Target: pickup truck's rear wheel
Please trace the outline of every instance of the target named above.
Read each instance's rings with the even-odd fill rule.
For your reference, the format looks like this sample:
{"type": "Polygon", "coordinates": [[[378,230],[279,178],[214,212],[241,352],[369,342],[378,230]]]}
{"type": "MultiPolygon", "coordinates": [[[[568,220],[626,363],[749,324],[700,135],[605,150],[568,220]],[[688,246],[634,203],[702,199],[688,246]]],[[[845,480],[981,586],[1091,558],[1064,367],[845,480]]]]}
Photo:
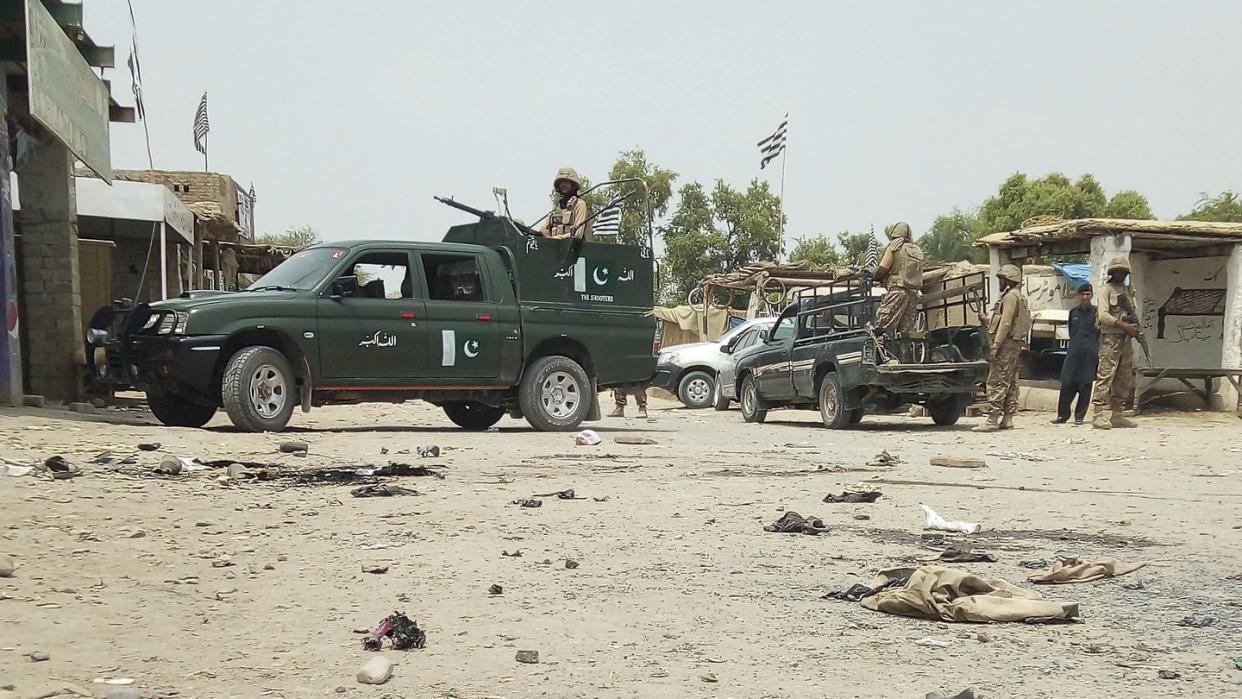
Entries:
{"type": "Polygon", "coordinates": [[[836,372],[828,372],[821,381],[818,399],[819,408],[824,426],[830,429],[842,429],[850,426],[853,411],[844,407],[844,393],[841,387],[840,380],[836,372]]]}
{"type": "Polygon", "coordinates": [[[475,401],[455,401],[443,405],[444,410],[449,419],[457,425],[468,430],[484,430],[496,424],[506,412],[504,408],[491,406],[475,401]]]}
{"type": "Polygon", "coordinates": [[[200,428],[212,419],[217,411],[216,406],[209,406],[192,403],[157,391],[147,391],[147,401],[152,413],[163,424],[169,426],[200,428]]]}
{"type": "Polygon", "coordinates": [[[557,431],[570,430],[579,426],[589,413],[592,401],[591,388],[592,384],[584,369],[575,361],[565,356],[554,355],[540,358],[531,363],[522,377],[519,389],[519,400],[523,414],[531,425],[540,431],[557,431]]]}
{"type": "Polygon", "coordinates": [[[929,413],[936,425],[949,426],[957,423],[963,412],[964,405],[955,395],[949,397],[927,402],[927,408],[929,413]]]}
{"type": "Polygon", "coordinates": [[[766,419],[767,407],[758,393],[757,384],[752,374],[747,374],[743,379],[740,391],[740,400],[741,410],[744,422],[761,423],[766,419]]]}
{"type": "Polygon", "coordinates": [[[287,425],[298,399],[294,376],[288,360],[278,350],[263,346],[251,346],[239,350],[228,361],[223,376],[222,394],[224,406],[233,424],[239,429],[249,432],[279,432],[287,425]]]}
{"type": "Polygon", "coordinates": [[[715,384],[713,395],[713,408],[717,411],[725,411],[730,408],[731,400],[723,396],[720,377],[718,374],[715,384]]]}
{"type": "Polygon", "coordinates": [[[680,381],[678,387],[678,396],[682,403],[691,409],[699,409],[708,407],[713,404],[713,393],[715,386],[715,379],[705,371],[697,370],[688,373],[680,381]]]}

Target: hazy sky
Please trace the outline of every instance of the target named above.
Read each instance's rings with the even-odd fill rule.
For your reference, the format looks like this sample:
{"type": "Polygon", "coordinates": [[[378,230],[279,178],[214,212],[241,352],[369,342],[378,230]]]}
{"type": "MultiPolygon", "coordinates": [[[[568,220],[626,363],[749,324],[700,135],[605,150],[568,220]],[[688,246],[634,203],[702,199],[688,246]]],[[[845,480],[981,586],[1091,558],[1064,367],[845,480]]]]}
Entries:
{"type": "MultiPolygon", "coordinates": [[[[652,161],[680,173],[679,182],[723,179],[739,187],[760,175],[779,188],[779,167],[760,172],[755,144],[790,112],[786,206],[789,237],[909,220],[920,235],[938,213],[979,204],[1009,173],[1093,172],[1109,193],[1132,187],[1147,195],[1157,216],[1172,217],[1189,209],[1202,191],[1242,190],[1242,1],[868,2],[543,2],[255,0],[134,0],[156,168],[199,169],[203,161],[192,145],[191,124],[200,94],[209,92],[211,167],[256,188],[259,232],[310,223],[328,239],[379,237],[434,239],[466,217],[431,200],[438,193],[492,209],[491,186],[507,185],[515,215],[532,220],[543,212],[555,168],[570,164],[598,182],[621,150],[641,146],[652,161]]],[[[85,0],[86,28],[97,42],[118,47],[112,90],[122,104],[133,104],[124,63],[130,34],[125,0],[85,0]]],[[[141,125],[114,124],[112,132],[113,167],[146,167],[141,125]]]]}

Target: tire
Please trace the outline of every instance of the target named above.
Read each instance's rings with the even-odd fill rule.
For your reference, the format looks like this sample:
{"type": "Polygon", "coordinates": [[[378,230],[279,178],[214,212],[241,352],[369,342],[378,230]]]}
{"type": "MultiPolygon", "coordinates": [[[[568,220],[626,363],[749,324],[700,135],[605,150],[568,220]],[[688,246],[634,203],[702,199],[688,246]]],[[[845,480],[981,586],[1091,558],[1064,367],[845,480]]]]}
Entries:
{"type": "Polygon", "coordinates": [[[577,428],[587,416],[591,409],[593,384],[585,371],[576,361],[564,356],[555,355],[539,358],[530,364],[522,377],[519,388],[519,401],[523,414],[530,425],[539,431],[565,431],[577,428]]]}
{"type": "Polygon", "coordinates": [[[724,411],[728,410],[731,404],[731,399],[725,398],[722,393],[720,378],[718,375],[713,393],[713,400],[712,407],[717,411],[724,411]]]}
{"type": "Polygon", "coordinates": [[[841,386],[839,377],[836,372],[829,372],[822,378],[818,395],[818,405],[823,423],[828,429],[844,429],[850,425],[854,411],[844,407],[844,392],[841,386]]]}
{"type": "Polygon", "coordinates": [[[161,393],[149,391],[147,395],[147,401],[152,413],[163,425],[177,427],[201,428],[211,420],[217,411],[216,406],[207,406],[189,402],[161,393]]]}
{"type": "Polygon", "coordinates": [[[849,424],[854,425],[859,424],[865,415],[865,408],[860,407],[850,411],[849,424]]]}
{"type": "Polygon", "coordinates": [[[743,379],[739,396],[742,414],[744,421],[752,423],[763,423],[766,418],[767,407],[758,393],[756,382],[752,374],[747,374],[743,379]]]}
{"type": "Polygon", "coordinates": [[[468,430],[485,430],[496,424],[506,413],[504,408],[491,406],[475,401],[455,401],[443,405],[443,409],[450,420],[457,425],[468,430]]]}
{"type": "Polygon", "coordinates": [[[705,371],[698,370],[687,373],[680,381],[678,387],[678,397],[685,406],[694,409],[707,408],[713,404],[713,396],[715,389],[715,378],[705,371]]]}
{"type": "Polygon", "coordinates": [[[963,403],[955,395],[950,397],[928,402],[927,407],[928,411],[936,425],[949,426],[957,423],[963,412],[963,403]]]}
{"type": "Polygon", "coordinates": [[[279,432],[286,426],[299,399],[295,378],[290,364],[283,354],[272,348],[264,346],[243,347],[229,359],[223,375],[222,388],[223,404],[232,422],[238,429],[248,432],[279,432]]]}

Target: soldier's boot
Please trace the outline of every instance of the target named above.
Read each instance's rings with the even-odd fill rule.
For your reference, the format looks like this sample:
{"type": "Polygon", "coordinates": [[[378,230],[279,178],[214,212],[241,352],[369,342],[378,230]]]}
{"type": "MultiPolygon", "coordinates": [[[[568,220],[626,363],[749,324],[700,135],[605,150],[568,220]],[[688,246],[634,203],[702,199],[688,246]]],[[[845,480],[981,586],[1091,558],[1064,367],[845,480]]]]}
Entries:
{"type": "Polygon", "coordinates": [[[1014,429],[1013,420],[1013,416],[1010,414],[1004,414],[998,426],[998,429],[1014,429]]]}
{"type": "Polygon", "coordinates": [[[1095,429],[1111,429],[1113,425],[1110,419],[1110,411],[1103,409],[1096,409],[1093,417],[1092,428],[1095,429]]]}
{"type": "Polygon", "coordinates": [[[607,415],[607,417],[612,418],[624,418],[624,406],[619,405],[614,408],[612,412],[607,415]]]}
{"type": "Polygon", "coordinates": [[[1121,406],[1114,406],[1111,412],[1110,426],[1116,428],[1135,428],[1138,426],[1136,422],[1125,417],[1121,406]]]}
{"type": "Polygon", "coordinates": [[[647,403],[638,404],[638,418],[643,419],[648,419],[647,403]]]}
{"type": "Polygon", "coordinates": [[[989,416],[988,421],[972,428],[972,432],[992,432],[1001,429],[1000,422],[1001,415],[994,413],[989,416]]]}

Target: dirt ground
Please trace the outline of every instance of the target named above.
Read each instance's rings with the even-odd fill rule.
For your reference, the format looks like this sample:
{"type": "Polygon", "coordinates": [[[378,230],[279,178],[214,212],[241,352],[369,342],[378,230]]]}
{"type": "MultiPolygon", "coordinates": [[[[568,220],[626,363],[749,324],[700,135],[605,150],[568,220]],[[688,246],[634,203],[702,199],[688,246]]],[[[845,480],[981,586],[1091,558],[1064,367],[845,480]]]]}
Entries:
{"type": "Polygon", "coordinates": [[[738,412],[692,411],[654,400],[651,420],[606,420],[592,425],[605,439],[598,447],[575,446],[572,434],[539,433],[508,417],[489,433],[462,432],[427,405],[338,407],[298,416],[284,435],[237,434],[221,415],[205,430],[163,428],[141,411],[105,411],[93,416],[50,410],[0,410],[0,457],[38,460],[61,454],[84,471],[74,480],[0,476],[0,553],[17,561],[14,577],[0,579],[0,682],[23,698],[66,687],[104,697],[103,679],[130,678],[145,697],[922,697],[931,690],[973,688],[986,697],[1242,696],[1242,620],[1242,424],[1230,414],[1182,413],[1140,418],[1140,429],[1105,432],[1048,424],[1048,414],[1022,413],[1015,431],[981,435],[967,431],[976,419],[937,429],[925,418],[869,415],[856,431],[827,432],[810,412],[774,411],[765,425],[744,424],[738,412]],[[959,566],[1031,588],[1020,561],[1069,555],[1147,563],[1137,573],[1093,583],[1039,588],[1048,598],[1080,602],[1083,622],[1075,625],[945,624],[892,616],[821,596],[869,579],[879,569],[934,559],[939,549],[922,539],[921,501],[951,519],[979,520],[985,529],[969,541],[1000,560],[959,566]],[[277,463],[284,471],[397,462],[445,466],[443,476],[384,478],[421,493],[412,497],[354,498],[349,484],[301,485],[294,479],[228,481],[222,468],[167,477],[150,472],[169,454],[202,459],[277,463]],[[381,686],[359,685],[354,674],[369,657],[357,633],[395,610],[405,611],[427,632],[426,649],[382,652],[397,664],[393,679],[381,686]],[[766,533],[763,528],[788,509],[821,517],[832,531],[821,536],[766,533]],[[875,504],[824,504],[824,495],[859,485],[884,492],[875,504]],[[988,466],[973,470],[931,466],[931,456],[982,457],[988,466]],[[579,500],[544,497],[539,509],[518,508],[511,500],[573,488],[579,500]],[[310,443],[305,459],[277,452],[289,438],[310,443]],[[419,458],[413,451],[430,442],[445,450],[440,458],[419,458]],[[902,462],[890,467],[868,465],[883,448],[902,462]],[[1178,625],[1188,615],[1215,619],[1203,629],[1178,625]],[[617,437],[651,437],[658,445],[619,445],[617,437]],[[516,663],[518,650],[538,650],[539,664],[516,663]],[[105,450],[133,464],[92,464],[105,450]],[[375,564],[389,566],[383,575],[362,572],[375,564]]]}

